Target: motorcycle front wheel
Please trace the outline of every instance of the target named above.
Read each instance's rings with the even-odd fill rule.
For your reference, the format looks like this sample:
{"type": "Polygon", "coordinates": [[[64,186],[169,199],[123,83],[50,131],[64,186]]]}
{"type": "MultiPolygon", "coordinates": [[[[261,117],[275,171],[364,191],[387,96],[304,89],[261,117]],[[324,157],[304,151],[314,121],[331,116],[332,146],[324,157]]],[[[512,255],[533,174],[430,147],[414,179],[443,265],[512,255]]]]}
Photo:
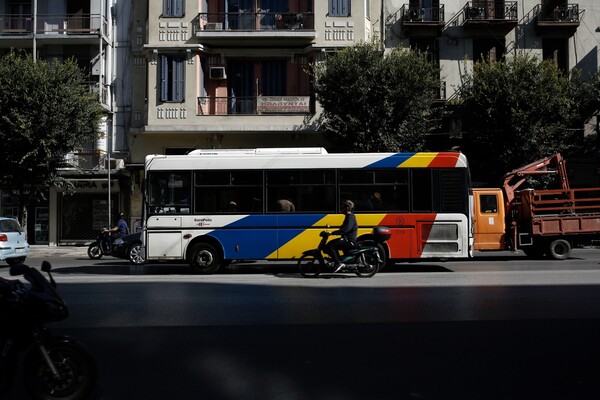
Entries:
{"type": "Polygon", "coordinates": [[[90,259],[98,259],[102,258],[103,254],[103,253],[97,242],[95,242],[89,245],[87,252],[88,256],[90,259]]]}
{"type": "Polygon", "coordinates": [[[305,254],[301,256],[298,262],[299,271],[303,277],[313,278],[318,276],[320,273],[320,261],[316,259],[313,255],[305,254]]]}
{"type": "Polygon", "coordinates": [[[360,277],[372,277],[378,272],[379,268],[379,262],[376,254],[372,253],[362,253],[359,258],[359,263],[357,264],[355,273],[360,277]]]}
{"type": "Polygon", "coordinates": [[[77,400],[87,398],[96,381],[96,367],[90,354],[80,345],[74,342],[57,341],[45,345],[47,352],[58,372],[58,376],[54,376],[48,364],[40,352],[33,352],[26,362],[24,370],[26,387],[29,395],[36,400],[77,400]]]}

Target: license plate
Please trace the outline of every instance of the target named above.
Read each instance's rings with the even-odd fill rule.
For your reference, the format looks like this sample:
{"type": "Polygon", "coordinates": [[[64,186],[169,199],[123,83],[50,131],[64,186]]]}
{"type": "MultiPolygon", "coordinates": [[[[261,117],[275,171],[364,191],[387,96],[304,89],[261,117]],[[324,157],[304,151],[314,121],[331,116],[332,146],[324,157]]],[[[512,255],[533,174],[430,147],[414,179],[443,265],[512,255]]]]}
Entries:
{"type": "Polygon", "coordinates": [[[15,253],[21,253],[25,250],[22,248],[16,248],[15,251],[15,253]]]}

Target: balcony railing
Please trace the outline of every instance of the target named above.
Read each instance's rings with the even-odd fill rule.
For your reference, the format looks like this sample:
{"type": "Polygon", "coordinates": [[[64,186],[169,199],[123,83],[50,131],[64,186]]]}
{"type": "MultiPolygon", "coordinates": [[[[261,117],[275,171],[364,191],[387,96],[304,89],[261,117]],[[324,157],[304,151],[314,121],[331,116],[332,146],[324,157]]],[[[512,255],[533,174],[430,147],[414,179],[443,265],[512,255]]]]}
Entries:
{"type": "Polygon", "coordinates": [[[476,1],[468,2],[464,9],[464,21],[466,22],[472,20],[502,20],[517,21],[517,1],[497,1],[489,0],[487,1],[476,1]]]}
{"type": "MultiPolygon", "coordinates": [[[[108,21],[104,16],[97,14],[81,14],[41,15],[37,14],[37,19],[36,34],[70,34],[89,35],[108,34],[108,21]]],[[[33,15],[0,14],[0,35],[14,35],[33,34],[33,15]]]]}
{"type": "Polygon", "coordinates": [[[109,101],[109,97],[110,93],[109,94],[110,85],[104,84],[102,84],[98,82],[87,82],[90,91],[98,94],[99,100],[102,105],[108,106],[110,105],[109,101]]]}
{"type": "Polygon", "coordinates": [[[77,150],[67,154],[65,157],[65,164],[64,168],[73,168],[85,170],[91,170],[98,169],[101,156],[101,152],[98,150],[94,150],[91,149],[87,150],[77,150]]]}
{"type": "Polygon", "coordinates": [[[233,97],[198,97],[198,108],[197,115],[260,115],[293,114],[306,114],[311,113],[310,100],[310,96],[262,96],[240,97],[237,96],[233,97]]]}
{"type": "Polygon", "coordinates": [[[540,22],[579,22],[579,4],[570,4],[563,6],[551,7],[547,7],[541,4],[536,6],[534,10],[534,14],[540,22]]]}
{"type": "Polygon", "coordinates": [[[444,15],[444,6],[443,4],[438,7],[421,7],[410,4],[404,4],[401,10],[401,15],[402,21],[407,22],[443,22],[445,18],[444,15]]]}
{"type": "Polygon", "coordinates": [[[243,12],[237,12],[233,13],[200,13],[194,23],[194,33],[205,31],[263,31],[286,30],[314,30],[314,13],[308,13],[243,12]]]}

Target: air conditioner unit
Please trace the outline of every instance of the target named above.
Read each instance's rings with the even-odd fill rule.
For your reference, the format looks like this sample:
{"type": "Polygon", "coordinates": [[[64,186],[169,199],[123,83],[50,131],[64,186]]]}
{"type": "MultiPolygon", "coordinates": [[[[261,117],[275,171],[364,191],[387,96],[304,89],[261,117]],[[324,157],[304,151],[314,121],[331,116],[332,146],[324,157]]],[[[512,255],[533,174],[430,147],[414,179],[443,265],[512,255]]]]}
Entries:
{"type": "Polygon", "coordinates": [[[225,79],[227,78],[224,67],[210,67],[209,72],[209,78],[212,79],[218,80],[219,79],[225,79]]]}
{"type": "Polygon", "coordinates": [[[223,28],[223,24],[221,23],[207,23],[205,26],[205,30],[217,31],[221,31],[223,28]]]}

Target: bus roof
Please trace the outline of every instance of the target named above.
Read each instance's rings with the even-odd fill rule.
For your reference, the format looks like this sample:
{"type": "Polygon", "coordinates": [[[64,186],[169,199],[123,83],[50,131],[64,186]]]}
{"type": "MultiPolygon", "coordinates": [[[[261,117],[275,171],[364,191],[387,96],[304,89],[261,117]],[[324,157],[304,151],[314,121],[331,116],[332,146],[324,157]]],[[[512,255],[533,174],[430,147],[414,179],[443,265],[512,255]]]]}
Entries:
{"type": "Polygon", "coordinates": [[[329,153],[323,148],[265,148],[255,149],[195,150],[186,155],[146,155],[145,166],[146,170],[184,170],[207,169],[320,169],[335,168],[370,169],[393,168],[467,168],[468,164],[465,155],[459,152],[364,153],[329,153]]]}

